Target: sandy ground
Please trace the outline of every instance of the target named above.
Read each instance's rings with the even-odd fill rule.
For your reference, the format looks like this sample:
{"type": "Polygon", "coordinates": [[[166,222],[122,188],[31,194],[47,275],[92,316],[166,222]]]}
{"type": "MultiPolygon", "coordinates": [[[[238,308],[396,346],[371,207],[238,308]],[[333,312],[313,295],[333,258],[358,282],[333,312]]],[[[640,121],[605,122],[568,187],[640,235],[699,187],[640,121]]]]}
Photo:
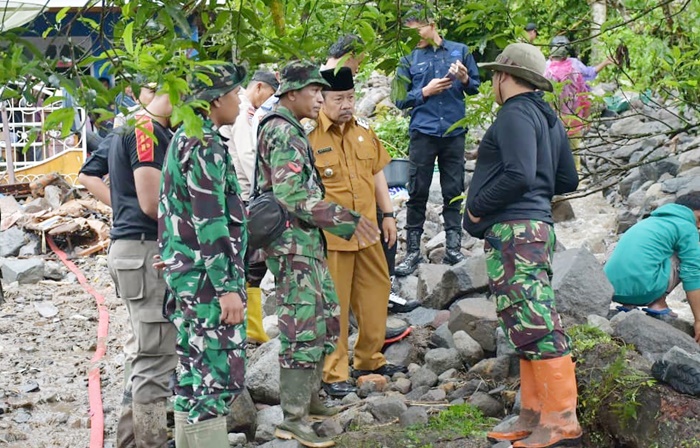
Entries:
{"type": "MultiPolygon", "coordinates": [[[[46,281],[36,285],[5,285],[5,303],[0,304],[0,446],[24,448],[35,447],[63,447],[80,448],[89,446],[89,413],[87,387],[87,376],[97,339],[97,312],[94,299],[78,284],[46,281]],[[42,317],[37,308],[52,303],[59,313],[51,318],[42,317]]],[[[106,264],[106,255],[75,261],[93,286],[105,296],[110,318],[106,355],[100,363],[103,405],[105,414],[105,447],[113,447],[121,397],[123,355],[122,345],[125,338],[126,310],[124,304],[116,298],[106,264]]],[[[558,238],[568,248],[586,246],[602,261],[607,245],[616,239],[612,235],[615,219],[614,211],[599,194],[574,201],[576,220],[556,226],[558,238]]],[[[682,293],[675,292],[670,304],[685,319],[693,320],[688,305],[681,301],[682,293]]]]}

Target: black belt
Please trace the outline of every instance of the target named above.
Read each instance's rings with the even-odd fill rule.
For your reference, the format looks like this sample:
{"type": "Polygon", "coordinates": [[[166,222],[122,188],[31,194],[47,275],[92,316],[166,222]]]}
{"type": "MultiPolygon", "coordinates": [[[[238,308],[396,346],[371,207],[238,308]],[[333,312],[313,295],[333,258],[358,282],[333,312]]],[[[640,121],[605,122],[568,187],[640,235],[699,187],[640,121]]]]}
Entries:
{"type": "Polygon", "coordinates": [[[146,241],[158,241],[158,235],[149,233],[133,233],[135,234],[130,234],[113,238],[113,240],[125,240],[146,241]]]}

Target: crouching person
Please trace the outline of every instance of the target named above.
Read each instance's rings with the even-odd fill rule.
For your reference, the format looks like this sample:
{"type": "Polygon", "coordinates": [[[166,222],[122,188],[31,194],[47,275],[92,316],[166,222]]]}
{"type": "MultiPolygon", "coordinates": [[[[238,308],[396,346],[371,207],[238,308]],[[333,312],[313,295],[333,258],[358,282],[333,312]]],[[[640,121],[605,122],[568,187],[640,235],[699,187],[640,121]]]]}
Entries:
{"type": "Polygon", "coordinates": [[[247,243],[246,214],[235,172],[229,153],[218,132],[219,126],[233,123],[238,115],[239,104],[238,91],[245,74],[244,68],[226,63],[203,73],[211,79],[211,87],[197,81],[192,86],[192,98],[210,103],[210,111],[199,110],[204,119],[203,138],[189,137],[182,127],[173,138],[163,171],[159,211],[159,240],[169,293],[165,303],[164,312],[177,328],[178,380],[175,405],[175,436],[177,448],[229,448],[226,420],[233,399],[243,389],[245,361],[245,307],[246,297],[244,261],[247,243]]]}

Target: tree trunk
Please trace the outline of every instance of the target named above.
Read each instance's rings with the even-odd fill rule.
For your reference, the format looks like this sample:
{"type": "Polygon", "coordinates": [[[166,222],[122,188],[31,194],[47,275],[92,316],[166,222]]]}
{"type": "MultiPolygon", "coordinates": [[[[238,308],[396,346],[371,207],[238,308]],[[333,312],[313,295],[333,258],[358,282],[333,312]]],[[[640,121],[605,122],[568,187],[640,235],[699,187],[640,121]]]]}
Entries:
{"type": "Polygon", "coordinates": [[[600,33],[601,27],[605,22],[607,18],[607,4],[605,0],[589,0],[589,4],[591,11],[591,31],[591,65],[594,65],[600,62],[605,56],[603,49],[599,47],[599,38],[597,37],[600,33]]]}

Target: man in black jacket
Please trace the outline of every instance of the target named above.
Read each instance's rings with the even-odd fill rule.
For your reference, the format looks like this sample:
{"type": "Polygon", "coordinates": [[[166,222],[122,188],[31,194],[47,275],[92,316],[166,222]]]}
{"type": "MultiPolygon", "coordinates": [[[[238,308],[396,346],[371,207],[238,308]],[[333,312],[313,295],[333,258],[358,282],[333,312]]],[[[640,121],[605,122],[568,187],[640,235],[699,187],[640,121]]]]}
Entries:
{"type": "Polygon", "coordinates": [[[521,413],[517,420],[499,425],[488,434],[489,439],[514,441],[513,447],[548,447],[577,442],[583,433],[576,417],[577,388],[573,362],[570,353],[570,340],[564,332],[555,306],[554,293],[550,283],[552,258],[555,241],[551,205],[553,195],[574,191],[578,185],[577,173],[565,130],[554,111],[544,100],[542,90],[553,91],[552,85],[544,76],[546,61],[540,50],[530,44],[516,43],[508,46],[494,63],[481,64],[483,68],[494,70],[493,89],[497,103],[502,106],[495,121],[486,133],[479,147],[475,174],[469,190],[463,226],[473,236],[484,238],[490,289],[496,300],[500,326],[521,357],[521,413]]]}

